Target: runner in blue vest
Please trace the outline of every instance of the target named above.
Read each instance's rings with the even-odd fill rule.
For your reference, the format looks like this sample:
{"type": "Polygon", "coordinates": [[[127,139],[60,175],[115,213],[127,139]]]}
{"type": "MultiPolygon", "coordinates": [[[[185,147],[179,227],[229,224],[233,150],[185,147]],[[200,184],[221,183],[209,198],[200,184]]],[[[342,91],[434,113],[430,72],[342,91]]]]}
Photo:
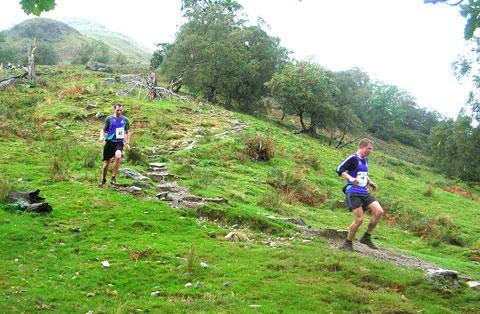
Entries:
{"type": "Polygon", "coordinates": [[[350,226],[347,239],[341,248],[349,251],[353,251],[353,247],[352,242],[358,229],[363,222],[365,209],[370,210],[372,214],[371,220],[368,225],[367,230],[359,242],[368,246],[373,249],[377,249],[371,239],[371,235],[378,222],[384,213],[383,209],[379,203],[367,190],[367,186],[371,186],[376,191],[377,186],[368,176],[368,161],[367,157],[371,152],[373,148],[373,144],[371,140],[365,138],[360,141],[357,153],[346,158],[336,169],[337,174],[346,179],[346,186],[344,190],[346,194],[346,202],[351,212],[353,212],[355,220],[350,226]]]}
{"type": "Polygon", "coordinates": [[[103,167],[103,175],[101,185],[106,184],[106,178],[109,166],[112,158],[115,157],[112,173],[111,184],[116,185],[117,183],[116,178],[116,174],[119,168],[123,149],[125,143],[127,150],[131,150],[129,143],[130,137],[129,127],[130,129],[129,120],[122,115],[123,109],[122,104],[114,104],[114,114],[106,118],[103,126],[100,132],[99,142],[106,140],[103,153],[103,158],[104,162],[103,167]]]}

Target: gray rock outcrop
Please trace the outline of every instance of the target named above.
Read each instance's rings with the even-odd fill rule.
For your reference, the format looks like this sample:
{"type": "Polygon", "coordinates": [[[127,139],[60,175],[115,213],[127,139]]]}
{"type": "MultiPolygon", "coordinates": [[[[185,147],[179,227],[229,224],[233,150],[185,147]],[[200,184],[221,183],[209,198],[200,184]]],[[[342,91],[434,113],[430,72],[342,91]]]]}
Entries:
{"type": "Polygon", "coordinates": [[[98,62],[93,61],[89,61],[86,65],[86,69],[88,70],[101,72],[112,73],[113,73],[113,71],[108,65],[98,62]]]}

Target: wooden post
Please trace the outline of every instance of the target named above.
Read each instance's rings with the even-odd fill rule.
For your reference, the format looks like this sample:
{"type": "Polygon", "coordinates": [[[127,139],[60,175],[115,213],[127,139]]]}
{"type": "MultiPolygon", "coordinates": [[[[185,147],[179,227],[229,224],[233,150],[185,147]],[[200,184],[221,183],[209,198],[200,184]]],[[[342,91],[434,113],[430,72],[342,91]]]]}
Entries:
{"type": "Polygon", "coordinates": [[[34,61],[34,51],[36,50],[37,46],[37,38],[35,35],[33,46],[29,44],[27,47],[28,61],[27,69],[28,75],[28,80],[34,83],[36,82],[35,62],[34,61]]]}

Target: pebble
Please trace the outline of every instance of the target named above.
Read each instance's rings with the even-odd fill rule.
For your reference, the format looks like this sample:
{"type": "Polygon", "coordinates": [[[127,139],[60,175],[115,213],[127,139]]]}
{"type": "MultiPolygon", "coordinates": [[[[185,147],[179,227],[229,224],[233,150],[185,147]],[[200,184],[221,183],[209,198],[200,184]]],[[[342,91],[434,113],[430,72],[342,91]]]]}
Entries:
{"type": "Polygon", "coordinates": [[[159,291],[154,291],[156,292],[152,292],[151,295],[153,297],[158,297],[159,296],[161,292],[159,291]]]}
{"type": "Polygon", "coordinates": [[[222,286],[226,287],[230,287],[233,285],[229,282],[226,282],[222,284],[222,286]]]}
{"type": "Polygon", "coordinates": [[[206,263],[202,262],[200,264],[201,268],[207,268],[208,266],[206,263]]]}
{"type": "Polygon", "coordinates": [[[187,288],[192,286],[193,285],[189,282],[190,283],[185,284],[186,289],[187,288]]]}
{"type": "Polygon", "coordinates": [[[102,267],[106,268],[110,268],[110,265],[108,261],[104,261],[100,264],[102,264],[102,267]]]}

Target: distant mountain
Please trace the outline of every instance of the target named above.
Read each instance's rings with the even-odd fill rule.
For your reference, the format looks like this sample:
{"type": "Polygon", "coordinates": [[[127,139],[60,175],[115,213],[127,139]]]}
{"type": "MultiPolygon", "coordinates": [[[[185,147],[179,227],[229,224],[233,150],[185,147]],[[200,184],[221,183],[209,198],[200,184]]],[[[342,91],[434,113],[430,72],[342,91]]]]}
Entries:
{"type": "Polygon", "coordinates": [[[5,35],[5,46],[13,50],[17,59],[21,59],[26,55],[27,45],[33,43],[33,39],[36,35],[38,39],[38,45],[45,45],[49,46],[58,54],[60,63],[70,63],[76,52],[81,46],[90,40],[74,28],[63,23],[51,19],[41,18],[34,18],[22,22],[3,32],[5,35]]]}
{"type": "Polygon", "coordinates": [[[120,51],[126,55],[130,56],[134,56],[140,60],[149,61],[152,55],[153,51],[144,45],[137,42],[133,39],[123,34],[109,30],[107,27],[97,22],[90,20],[79,18],[63,18],[61,21],[75,28],[83,34],[95,39],[100,40],[106,43],[120,51]]]}
{"type": "Polygon", "coordinates": [[[145,47],[137,43],[133,40],[119,33],[115,33],[109,30],[105,27],[95,22],[78,19],[74,19],[71,25],[52,19],[42,18],[33,18],[22,22],[3,32],[5,36],[5,41],[4,46],[13,50],[19,63],[26,55],[27,44],[33,44],[33,38],[37,35],[39,49],[47,47],[53,51],[58,57],[60,64],[68,64],[74,59],[82,45],[98,40],[104,41],[110,48],[110,52],[113,58],[120,53],[124,55],[129,63],[148,63],[150,59],[152,52],[145,47]]]}

